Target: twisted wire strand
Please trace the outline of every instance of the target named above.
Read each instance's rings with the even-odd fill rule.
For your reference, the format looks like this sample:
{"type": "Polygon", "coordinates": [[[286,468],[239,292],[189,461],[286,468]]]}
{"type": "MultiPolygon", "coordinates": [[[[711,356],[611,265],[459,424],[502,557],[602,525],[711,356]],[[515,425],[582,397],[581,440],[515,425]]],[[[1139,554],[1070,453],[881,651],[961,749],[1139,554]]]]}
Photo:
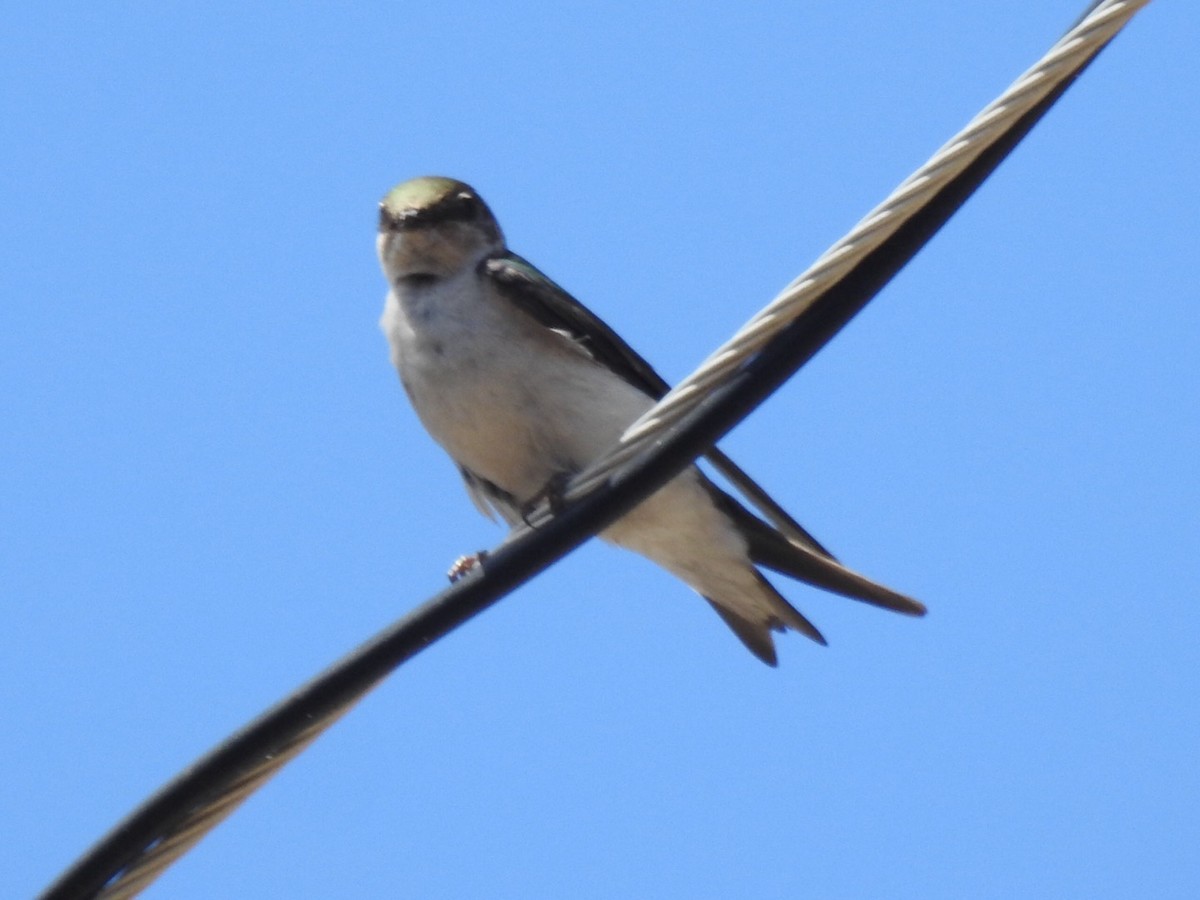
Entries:
{"type": "Polygon", "coordinates": [[[301,753],[357,703],[357,699],[323,717],[314,719],[309,726],[281,744],[278,750],[267,755],[232,779],[217,796],[191,810],[176,827],[169,829],[120,873],[120,877],[95,894],[96,900],[130,900],[138,895],[220,823],[231,815],[239,806],[289,762],[301,753]]]}
{"type": "MultiPolygon", "coordinates": [[[[75,900],[86,897],[129,898],[137,895],[405,660],[497,600],[603,527],[575,528],[576,521],[598,521],[594,511],[605,504],[611,519],[621,514],[619,490],[600,491],[560,513],[557,521],[517,547],[510,537],[490,559],[486,577],[468,579],[417,608],[205,756],[158,792],[86,853],[42,894],[43,900],[75,900]]],[[[709,399],[820,296],[934,198],[938,190],[971,164],[1039,102],[1064,87],[1148,0],[1101,0],[1036,64],[868,215],[699,368],[628,429],[619,448],[573,481],[567,495],[573,501],[615,475],[622,478],[642,464],[641,497],[660,485],[686,462],[668,460],[661,445],[666,431],[684,419],[699,434],[697,406],[709,399]],[[658,463],[657,474],[650,472],[649,459],[658,463]]],[[[637,490],[631,477],[619,485],[630,498],[637,490]]],[[[626,497],[624,510],[637,502],[626,497]]],[[[749,413],[747,405],[734,420],[749,413]]]]}
{"type": "MultiPolygon", "coordinates": [[[[1092,8],[1034,64],[867,215],[699,366],[626,430],[616,448],[574,478],[563,495],[570,501],[585,495],[643,453],[707,397],[731,379],[747,361],[801,315],[815,299],[900,228],[913,210],[918,209],[987,150],[1006,130],[1091,59],[1149,0],[1105,0],[1092,8]]],[[[529,516],[535,526],[550,516],[548,508],[529,516]]]]}

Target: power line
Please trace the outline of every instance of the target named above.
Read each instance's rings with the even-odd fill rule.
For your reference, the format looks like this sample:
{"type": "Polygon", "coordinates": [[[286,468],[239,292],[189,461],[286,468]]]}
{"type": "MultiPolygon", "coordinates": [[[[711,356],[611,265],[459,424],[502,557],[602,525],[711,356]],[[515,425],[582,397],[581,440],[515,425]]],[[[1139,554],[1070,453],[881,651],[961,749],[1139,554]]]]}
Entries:
{"type": "Polygon", "coordinates": [[[211,751],[153,795],[78,860],[41,895],[46,900],[134,897],[399,665],[514,590],[638,504],[712,446],[823,347],[905,265],[991,173],[1129,19],[1150,0],[1105,0],[1093,4],[1083,18],[1038,62],[786,290],[628,431],[616,450],[574,481],[565,494],[571,503],[553,518],[545,511],[490,554],[485,565],[409,613],[211,751]]]}

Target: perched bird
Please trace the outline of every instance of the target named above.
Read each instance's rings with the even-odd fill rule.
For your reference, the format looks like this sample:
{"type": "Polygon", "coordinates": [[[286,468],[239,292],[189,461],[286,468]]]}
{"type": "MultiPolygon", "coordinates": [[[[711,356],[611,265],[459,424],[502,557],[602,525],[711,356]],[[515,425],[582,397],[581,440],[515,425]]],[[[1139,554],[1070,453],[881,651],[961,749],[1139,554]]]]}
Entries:
{"type": "MultiPolygon", "coordinates": [[[[390,289],[380,323],[390,345],[392,361],[423,425],[456,463],[477,508],[516,526],[530,507],[610,448],[629,425],[667,391],[668,384],[610,328],[528,262],[509,251],[494,215],[472,187],[447,177],[424,177],[401,183],[381,201],[377,250],[390,289]]],[[[922,615],[925,607],[842,566],[723,455],[714,450],[708,457],[773,523],[757,517],[693,465],[599,535],[605,540],[643,555],[678,577],[704,597],[753,654],[771,666],[777,663],[771,632],[791,628],[824,645],[822,634],[775,590],[756,566],[762,566],[833,592],[907,614],[922,615]]]]}

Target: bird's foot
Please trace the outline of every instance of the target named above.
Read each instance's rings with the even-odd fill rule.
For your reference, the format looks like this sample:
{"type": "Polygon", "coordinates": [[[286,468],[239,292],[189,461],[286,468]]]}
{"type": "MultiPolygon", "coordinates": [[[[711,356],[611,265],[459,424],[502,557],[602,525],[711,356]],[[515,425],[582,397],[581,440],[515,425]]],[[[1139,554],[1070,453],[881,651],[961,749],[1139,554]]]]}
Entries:
{"type": "Polygon", "coordinates": [[[547,503],[552,514],[557,516],[565,507],[565,490],[574,473],[563,471],[552,476],[541,489],[522,505],[520,509],[522,520],[528,527],[533,527],[528,517],[543,501],[547,503]]]}
{"type": "Polygon", "coordinates": [[[447,574],[451,583],[455,583],[477,567],[481,567],[488,555],[487,550],[482,550],[477,553],[461,556],[455,560],[447,574]]]}

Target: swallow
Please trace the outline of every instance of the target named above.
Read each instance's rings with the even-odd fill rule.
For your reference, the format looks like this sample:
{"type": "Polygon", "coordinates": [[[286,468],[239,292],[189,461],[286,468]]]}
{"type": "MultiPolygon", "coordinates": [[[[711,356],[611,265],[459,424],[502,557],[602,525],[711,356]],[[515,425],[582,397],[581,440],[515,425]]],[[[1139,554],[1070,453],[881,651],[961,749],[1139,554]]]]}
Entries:
{"type": "MultiPolygon", "coordinates": [[[[389,289],[380,323],[400,380],[423,426],[456,464],[470,497],[483,514],[517,526],[534,506],[614,446],[625,429],[667,392],[669,385],[610,327],[526,260],[510,251],[495,216],[473,188],[449,177],[422,177],[399,184],[380,203],[377,251],[389,289]]],[[[599,535],[601,539],[649,558],[701,594],[754,656],[771,666],[778,664],[772,633],[792,629],[824,645],[822,633],[777,591],[760,570],[767,569],[834,593],[907,615],[924,615],[923,604],[844,567],[740,469],[715,447],[706,457],[762,515],[757,515],[692,465],[599,535]]]]}

